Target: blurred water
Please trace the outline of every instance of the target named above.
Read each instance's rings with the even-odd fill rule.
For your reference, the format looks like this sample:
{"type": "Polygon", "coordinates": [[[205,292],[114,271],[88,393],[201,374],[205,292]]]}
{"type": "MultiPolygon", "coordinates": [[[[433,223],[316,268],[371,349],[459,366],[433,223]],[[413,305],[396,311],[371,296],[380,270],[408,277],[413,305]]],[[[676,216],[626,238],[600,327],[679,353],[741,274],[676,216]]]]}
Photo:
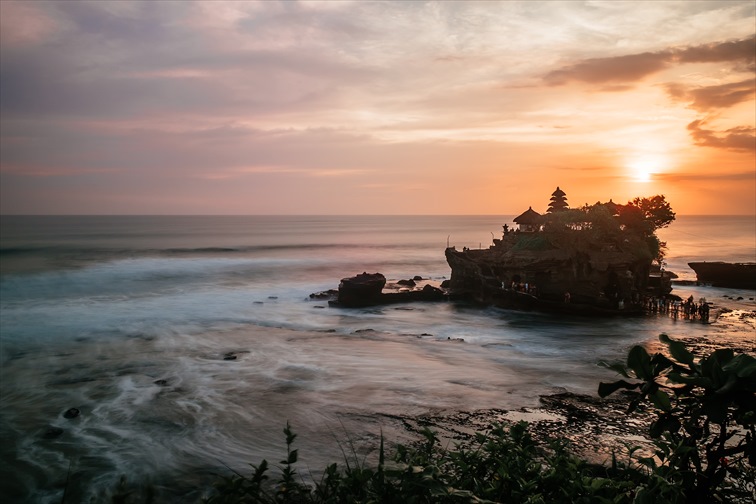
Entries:
{"type": "MultiPolygon", "coordinates": [[[[300,458],[314,470],[342,457],[334,438],[345,436],[370,442],[383,430],[391,434],[391,415],[483,408],[511,408],[536,405],[538,395],[560,389],[593,394],[599,380],[612,377],[596,362],[621,358],[632,344],[652,340],[664,330],[674,335],[706,335],[709,325],[676,323],[665,317],[614,319],[567,318],[446,303],[399,305],[361,309],[339,309],[309,298],[310,293],[336,287],[341,277],[378,270],[393,280],[420,275],[437,283],[450,274],[442,253],[445,246],[487,247],[512,216],[305,217],[2,217],[0,244],[0,391],[0,493],[13,502],[59,502],[68,478],[68,498],[79,502],[114,486],[120,476],[172,486],[162,493],[178,502],[199,496],[191,489],[212,480],[211,471],[225,471],[224,464],[242,470],[264,458],[277,462],[285,451],[281,430],[288,419],[299,433],[300,458]],[[74,406],[82,413],[70,420],[62,414],[74,406]]],[[[661,234],[669,245],[668,268],[684,276],[687,260],[753,260],[756,233],[752,217],[681,217],[661,234]]]]}

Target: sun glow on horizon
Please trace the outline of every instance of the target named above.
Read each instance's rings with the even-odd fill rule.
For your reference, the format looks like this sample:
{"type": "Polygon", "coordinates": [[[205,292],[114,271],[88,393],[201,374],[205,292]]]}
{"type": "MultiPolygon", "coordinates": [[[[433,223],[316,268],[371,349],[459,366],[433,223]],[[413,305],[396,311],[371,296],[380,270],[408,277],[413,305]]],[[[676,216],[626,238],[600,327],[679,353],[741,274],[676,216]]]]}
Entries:
{"type": "Polygon", "coordinates": [[[645,154],[637,156],[628,161],[626,165],[628,169],[630,177],[636,182],[647,183],[652,181],[655,175],[665,171],[669,165],[668,161],[664,155],[655,154],[645,154]]]}

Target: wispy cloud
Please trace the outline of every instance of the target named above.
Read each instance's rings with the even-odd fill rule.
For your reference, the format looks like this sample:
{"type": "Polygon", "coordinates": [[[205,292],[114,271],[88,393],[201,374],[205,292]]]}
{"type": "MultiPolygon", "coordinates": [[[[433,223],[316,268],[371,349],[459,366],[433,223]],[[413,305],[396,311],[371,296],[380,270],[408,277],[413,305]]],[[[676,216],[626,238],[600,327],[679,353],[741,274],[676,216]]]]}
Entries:
{"type": "Polygon", "coordinates": [[[741,81],[724,84],[708,86],[691,87],[678,83],[669,83],[665,85],[667,92],[673,100],[686,103],[692,108],[701,112],[707,112],[715,109],[728,108],[740,103],[756,99],[756,79],[747,79],[741,81]]]}
{"type": "Polygon", "coordinates": [[[756,36],[741,40],[713,43],[684,48],[672,48],[655,52],[586,59],[549,72],[544,77],[545,82],[551,85],[563,85],[572,81],[582,82],[590,84],[633,83],[676,64],[729,62],[742,71],[753,71],[756,58],[756,36]]]}
{"type": "Polygon", "coordinates": [[[741,151],[751,151],[756,152],[756,128],[743,126],[731,128],[723,131],[718,131],[704,128],[706,121],[702,119],[690,123],[687,127],[695,143],[700,146],[713,147],[741,151]]]}

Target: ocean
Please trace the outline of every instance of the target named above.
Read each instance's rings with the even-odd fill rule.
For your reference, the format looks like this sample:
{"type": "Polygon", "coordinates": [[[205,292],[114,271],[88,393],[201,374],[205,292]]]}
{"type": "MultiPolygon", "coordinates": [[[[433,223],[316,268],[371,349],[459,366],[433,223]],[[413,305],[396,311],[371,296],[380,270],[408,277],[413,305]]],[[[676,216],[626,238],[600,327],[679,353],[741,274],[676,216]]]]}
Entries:
{"type": "MultiPolygon", "coordinates": [[[[62,502],[100,500],[120,479],[152,484],[164,501],[181,502],[199,499],[216,474],[230,474],[229,468],[245,473],[264,458],[275,465],[286,452],[282,430],[288,420],[297,434],[300,463],[313,478],[329,462],[344,460],[343,452],[368,453],[381,434],[402,442],[404,436],[397,416],[491,408],[511,409],[538,406],[538,395],[564,391],[594,395],[599,381],[616,377],[597,362],[622,359],[633,344],[654,342],[661,331],[676,337],[710,337],[712,325],[655,315],[622,319],[570,317],[487,308],[456,302],[421,303],[354,309],[332,307],[308,295],[337,287],[341,278],[364,272],[381,272],[391,281],[419,275],[436,285],[449,276],[444,247],[487,247],[514,216],[2,216],[0,220],[0,493],[8,502],[62,502]],[[81,413],[71,419],[64,415],[72,407],[81,413]]],[[[658,235],[668,243],[666,268],[686,280],[696,279],[688,260],[756,261],[756,219],[751,216],[681,216],[658,235]]],[[[680,284],[674,293],[716,300],[741,297],[744,309],[755,309],[754,292],[680,284]]]]}

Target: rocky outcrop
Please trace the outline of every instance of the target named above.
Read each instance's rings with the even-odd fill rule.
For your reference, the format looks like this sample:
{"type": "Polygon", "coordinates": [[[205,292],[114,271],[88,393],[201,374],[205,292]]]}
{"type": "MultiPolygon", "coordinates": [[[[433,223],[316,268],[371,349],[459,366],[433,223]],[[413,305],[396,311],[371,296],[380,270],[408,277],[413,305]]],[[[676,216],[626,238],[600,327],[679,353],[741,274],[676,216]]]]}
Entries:
{"type": "Polygon", "coordinates": [[[365,306],[376,303],[382,292],[382,290],[386,283],[386,279],[384,275],[380,273],[371,274],[364,272],[353,277],[343,278],[339,284],[338,293],[338,302],[343,305],[348,306],[365,306]]]}
{"type": "Polygon", "coordinates": [[[386,277],[380,273],[369,274],[365,272],[355,276],[342,279],[338,291],[337,299],[328,303],[334,305],[348,307],[362,307],[387,304],[420,301],[440,301],[446,299],[445,291],[428,283],[421,287],[417,286],[417,282],[422,281],[422,277],[416,277],[410,281],[399,281],[391,285],[387,292],[383,290],[386,285],[386,277]]]}
{"type": "Polygon", "coordinates": [[[738,263],[716,262],[692,262],[687,264],[696,272],[698,282],[703,283],[710,284],[717,287],[726,287],[737,288],[756,289],[756,263],[738,263]]]}
{"type": "Polygon", "coordinates": [[[447,286],[455,293],[465,292],[477,301],[505,307],[545,309],[554,309],[562,311],[598,311],[630,313],[640,311],[647,288],[651,261],[629,253],[608,249],[569,251],[563,249],[523,250],[500,243],[488,249],[458,251],[454,248],[447,248],[445,253],[447,261],[451,268],[451,277],[447,286]]]}

